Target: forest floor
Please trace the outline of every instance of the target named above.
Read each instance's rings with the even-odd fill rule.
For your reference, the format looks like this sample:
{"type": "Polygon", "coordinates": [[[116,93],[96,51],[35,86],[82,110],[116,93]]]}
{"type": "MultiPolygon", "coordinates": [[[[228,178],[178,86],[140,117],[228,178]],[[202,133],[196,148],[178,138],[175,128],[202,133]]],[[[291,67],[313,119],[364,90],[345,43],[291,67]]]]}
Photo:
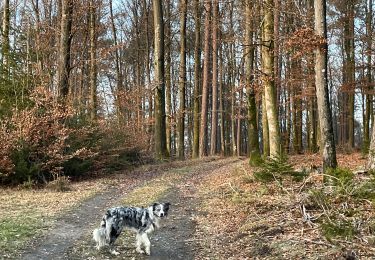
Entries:
{"type": "MultiPolygon", "coordinates": [[[[323,215],[317,208],[308,208],[307,198],[312,190],[322,184],[319,174],[306,176],[302,182],[287,180],[265,183],[256,181],[246,158],[222,158],[214,157],[201,160],[193,160],[138,167],[131,171],[114,174],[109,177],[72,184],[70,190],[65,192],[14,190],[0,190],[2,201],[0,208],[0,258],[9,259],[183,259],[375,259],[375,238],[372,234],[375,228],[373,203],[368,200],[355,204],[350,201],[346,207],[354,207],[352,213],[365,229],[341,236],[324,237],[319,218],[323,215]],[[110,255],[107,250],[96,251],[91,231],[98,226],[105,210],[110,207],[120,205],[148,206],[155,201],[171,203],[170,214],[160,230],[151,235],[151,256],[143,256],[135,252],[135,234],[125,231],[116,242],[116,250],[120,252],[119,256],[110,255]],[[306,205],[306,209],[312,217],[307,220],[301,209],[301,205],[306,205]]],[[[320,155],[299,155],[288,158],[296,168],[313,168],[320,163],[320,155]]],[[[355,170],[362,167],[365,161],[360,154],[338,155],[340,166],[355,170]]],[[[323,207],[324,214],[330,209],[323,207]]]]}

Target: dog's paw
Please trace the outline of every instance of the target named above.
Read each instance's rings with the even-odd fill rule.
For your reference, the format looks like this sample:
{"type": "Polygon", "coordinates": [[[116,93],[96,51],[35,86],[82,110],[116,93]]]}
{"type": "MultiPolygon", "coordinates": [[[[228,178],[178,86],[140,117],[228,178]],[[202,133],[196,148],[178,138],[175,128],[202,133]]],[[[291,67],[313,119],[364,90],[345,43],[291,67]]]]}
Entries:
{"type": "Polygon", "coordinates": [[[146,249],[145,252],[146,255],[150,256],[150,249],[146,249]]]}
{"type": "Polygon", "coordinates": [[[141,254],[145,254],[145,250],[144,252],[140,247],[139,249],[137,246],[136,251],[141,254]]]}
{"type": "Polygon", "coordinates": [[[113,255],[117,255],[116,256],[120,254],[120,253],[115,250],[111,250],[111,254],[113,255]]]}

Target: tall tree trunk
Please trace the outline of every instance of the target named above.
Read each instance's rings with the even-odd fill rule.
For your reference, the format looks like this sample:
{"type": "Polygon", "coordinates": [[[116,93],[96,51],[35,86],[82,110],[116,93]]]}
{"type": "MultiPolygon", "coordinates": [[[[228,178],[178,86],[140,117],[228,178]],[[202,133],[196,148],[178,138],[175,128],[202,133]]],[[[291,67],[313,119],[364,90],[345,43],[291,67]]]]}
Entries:
{"type": "Polygon", "coordinates": [[[280,39],[279,41],[280,21],[280,4],[281,0],[274,0],[274,13],[273,11],[274,17],[273,39],[274,51],[274,82],[276,94],[277,114],[279,114],[278,107],[278,106],[280,102],[280,94],[281,86],[280,88],[281,83],[280,79],[281,73],[281,66],[279,66],[281,60],[280,55],[279,45],[280,39]]]}
{"type": "Polygon", "coordinates": [[[263,41],[262,50],[262,64],[264,76],[263,79],[264,83],[264,87],[266,106],[266,111],[268,122],[270,150],[270,156],[275,159],[281,155],[280,147],[280,135],[278,117],[277,113],[276,94],[274,82],[274,73],[273,44],[273,0],[263,0],[264,16],[263,26],[262,43],[263,41]]]}
{"type": "Polygon", "coordinates": [[[211,1],[206,1],[204,5],[206,13],[205,18],[205,26],[204,49],[204,61],[202,90],[201,117],[200,125],[199,148],[199,156],[202,157],[207,155],[207,149],[206,145],[208,128],[207,124],[208,120],[207,121],[208,113],[208,106],[209,70],[210,64],[209,60],[210,56],[210,29],[211,7],[211,1]]]}
{"type": "Polygon", "coordinates": [[[329,168],[336,168],[337,164],[333,130],[332,123],[332,115],[329,98],[329,94],[327,78],[327,65],[328,55],[327,36],[326,13],[326,0],[314,0],[315,22],[315,34],[321,38],[325,42],[315,50],[315,79],[317,99],[321,137],[321,144],[323,155],[323,169],[325,170],[329,168]]]}
{"type": "Polygon", "coordinates": [[[71,56],[72,28],[72,19],[74,3],[74,0],[62,0],[61,11],[61,32],[59,48],[58,61],[58,85],[59,95],[65,102],[69,92],[69,87],[70,63],[71,56]]]}
{"type": "Polygon", "coordinates": [[[194,116],[193,121],[193,148],[192,157],[196,159],[199,155],[199,121],[200,123],[199,117],[200,109],[199,105],[200,101],[200,70],[201,70],[200,66],[201,62],[200,57],[201,53],[200,46],[200,7],[199,0],[194,0],[194,11],[195,31],[194,54],[194,91],[193,95],[194,100],[193,111],[194,116]]]}
{"type": "Polygon", "coordinates": [[[89,7],[90,11],[89,12],[89,21],[90,43],[90,50],[89,48],[90,56],[90,71],[89,75],[90,95],[90,117],[91,121],[95,121],[97,116],[97,59],[96,55],[97,47],[96,19],[97,4],[95,0],[90,0],[89,7]]]}
{"type": "Polygon", "coordinates": [[[212,155],[216,154],[217,140],[217,127],[218,121],[217,117],[218,113],[217,111],[218,91],[218,53],[217,55],[218,49],[218,19],[219,5],[218,0],[213,0],[213,11],[212,34],[212,62],[212,72],[213,70],[212,79],[212,106],[211,129],[211,139],[210,154],[212,155]]]}
{"type": "MultiPolygon", "coordinates": [[[[372,84],[372,72],[371,74],[372,66],[372,17],[373,7],[372,0],[367,0],[366,25],[367,55],[366,74],[367,88],[367,92],[370,92],[373,89],[372,84]]],[[[364,125],[364,130],[363,151],[368,152],[370,140],[370,124],[372,109],[372,105],[373,99],[372,95],[369,93],[366,96],[366,105],[364,125]]]]}
{"type": "Polygon", "coordinates": [[[186,78],[186,28],[187,6],[187,0],[181,0],[180,3],[180,60],[179,83],[179,105],[178,132],[178,141],[179,139],[178,148],[178,155],[180,159],[184,159],[185,141],[185,134],[184,136],[185,128],[185,100],[186,78]]]}
{"type": "Polygon", "coordinates": [[[348,144],[350,147],[354,147],[354,126],[355,104],[355,61],[354,56],[355,52],[354,39],[354,0],[350,0],[345,2],[346,8],[345,14],[344,31],[344,42],[345,58],[344,71],[345,75],[344,79],[345,79],[344,83],[348,90],[348,107],[348,113],[347,118],[348,122],[348,144]]]}
{"type": "Polygon", "coordinates": [[[172,45],[171,36],[171,20],[170,22],[171,16],[171,7],[170,0],[166,1],[167,6],[166,7],[166,31],[165,35],[167,40],[165,54],[166,56],[165,67],[166,73],[165,71],[166,89],[166,133],[167,151],[168,155],[171,155],[172,133],[171,129],[172,127],[172,114],[171,85],[171,43],[172,45]]]}
{"type": "Polygon", "coordinates": [[[224,104],[224,88],[223,90],[224,84],[224,78],[223,61],[222,52],[222,48],[220,45],[219,50],[219,97],[219,101],[220,129],[220,155],[223,156],[225,155],[225,123],[224,104]]]}
{"type": "Polygon", "coordinates": [[[154,24],[154,53],[155,87],[155,130],[154,128],[155,154],[156,158],[161,159],[167,157],[166,130],[165,100],[165,86],[164,63],[164,33],[162,1],[160,0],[153,0],[154,24]]]}
{"type": "MultiPolygon", "coordinates": [[[[111,23],[111,27],[115,49],[115,58],[116,78],[116,89],[115,93],[118,93],[123,90],[123,78],[121,66],[120,56],[118,48],[117,31],[115,23],[115,21],[113,13],[113,0],[109,0],[110,15],[111,23]]],[[[122,111],[123,112],[121,108],[121,104],[119,103],[119,99],[117,95],[114,97],[115,101],[117,116],[122,122],[124,120],[122,111]]]]}
{"type": "Polygon", "coordinates": [[[254,62],[254,56],[255,49],[253,43],[253,21],[252,10],[253,6],[251,0],[246,0],[246,9],[245,13],[246,17],[245,22],[245,47],[244,51],[245,61],[246,91],[248,100],[248,148],[250,161],[250,165],[257,165],[260,160],[260,155],[258,134],[257,119],[256,100],[254,88],[253,84],[254,62]]]}
{"type": "Polygon", "coordinates": [[[2,45],[1,49],[2,53],[2,59],[3,71],[7,74],[6,77],[8,77],[9,71],[9,61],[10,41],[9,37],[10,27],[10,13],[9,0],[3,0],[3,15],[2,20],[3,18],[2,25],[2,45]]]}

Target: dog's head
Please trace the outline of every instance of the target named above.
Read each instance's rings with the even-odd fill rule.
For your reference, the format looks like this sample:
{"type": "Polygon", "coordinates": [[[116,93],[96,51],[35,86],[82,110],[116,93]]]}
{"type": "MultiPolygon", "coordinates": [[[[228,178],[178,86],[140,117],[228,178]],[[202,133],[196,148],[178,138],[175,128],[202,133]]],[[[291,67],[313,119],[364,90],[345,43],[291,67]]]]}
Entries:
{"type": "Polygon", "coordinates": [[[166,203],[154,203],[152,206],[154,216],[155,215],[160,218],[166,217],[168,214],[169,209],[170,205],[170,203],[168,202],[166,203]]]}

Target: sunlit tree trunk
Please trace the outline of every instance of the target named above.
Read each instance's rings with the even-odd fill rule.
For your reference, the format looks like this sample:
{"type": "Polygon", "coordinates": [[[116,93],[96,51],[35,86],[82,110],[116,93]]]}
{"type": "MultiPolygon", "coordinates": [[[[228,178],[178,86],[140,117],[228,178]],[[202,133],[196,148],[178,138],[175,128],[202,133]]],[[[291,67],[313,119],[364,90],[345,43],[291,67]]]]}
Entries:
{"type": "Polygon", "coordinates": [[[264,19],[263,24],[262,43],[263,41],[262,50],[262,69],[264,74],[263,79],[265,97],[266,105],[266,113],[268,121],[270,151],[270,155],[273,159],[279,157],[281,153],[279,125],[277,113],[276,94],[274,83],[274,71],[273,64],[274,66],[273,53],[273,0],[264,0],[263,5],[264,19]]]}
{"type": "Polygon", "coordinates": [[[166,131],[165,98],[165,86],[164,63],[164,33],[162,1],[160,0],[153,0],[154,24],[154,50],[155,90],[155,130],[154,128],[155,154],[156,158],[161,159],[167,157],[166,131]]]}
{"type": "Polygon", "coordinates": [[[192,157],[196,159],[199,155],[199,128],[200,116],[199,118],[200,108],[199,104],[200,102],[200,72],[201,68],[200,63],[201,65],[200,54],[201,56],[200,43],[200,7],[199,0],[194,0],[194,11],[195,29],[194,52],[194,90],[193,94],[194,98],[193,111],[194,116],[193,121],[193,146],[192,157]]]}
{"type": "Polygon", "coordinates": [[[204,5],[206,13],[205,19],[204,54],[203,80],[202,90],[201,117],[200,123],[199,148],[199,156],[202,157],[207,155],[207,146],[206,148],[207,140],[207,132],[208,128],[207,124],[208,122],[207,118],[208,108],[208,104],[209,72],[210,64],[209,60],[210,56],[210,29],[211,7],[211,1],[206,1],[204,5]]]}
{"type": "Polygon", "coordinates": [[[334,168],[337,166],[336,154],[332,122],[332,114],[330,104],[327,77],[327,67],[328,53],[327,38],[326,15],[326,0],[314,0],[315,18],[315,34],[325,42],[320,46],[318,46],[315,51],[315,79],[317,100],[319,115],[321,144],[323,155],[323,169],[334,168]]]}

